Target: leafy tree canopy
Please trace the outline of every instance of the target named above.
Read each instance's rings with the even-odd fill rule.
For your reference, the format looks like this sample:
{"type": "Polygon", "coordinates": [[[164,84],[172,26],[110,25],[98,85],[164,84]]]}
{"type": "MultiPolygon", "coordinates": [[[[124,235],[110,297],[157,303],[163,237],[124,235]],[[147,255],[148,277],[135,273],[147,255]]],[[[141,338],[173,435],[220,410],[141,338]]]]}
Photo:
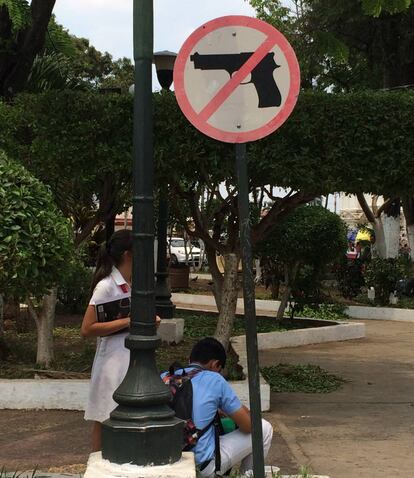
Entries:
{"type": "Polygon", "coordinates": [[[392,14],[400,13],[408,9],[412,4],[412,0],[362,0],[362,4],[364,12],[375,17],[380,17],[381,13],[386,12],[392,14]]]}
{"type": "Polygon", "coordinates": [[[68,221],[62,217],[53,200],[52,195],[48,189],[19,164],[8,159],[4,153],[0,152],[0,236],[0,291],[4,294],[21,298],[31,295],[38,297],[45,293],[58,282],[65,270],[66,265],[72,257],[72,237],[68,221]]]}
{"type": "Polygon", "coordinates": [[[345,253],[347,245],[346,236],[346,226],[337,214],[331,212],[320,206],[304,206],[298,208],[278,225],[271,232],[260,248],[260,254],[269,256],[283,263],[293,263],[297,262],[317,267],[329,263],[345,253]]]}
{"type": "MultiPolygon", "coordinates": [[[[250,182],[251,189],[264,185],[272,185],[324,194],[336,191],[356,192],[361,191],[390,195],[413,191],[414,185],[411,179],[414,168],[412,150],[414,146],[414,119],[412,113],[414,105],[414,94],[406,92],[364,92],[349,94],[333,94],[310,92],[300,95],[296,108],[287,122],[273,134],[262,140],[250,144],[248,149],[250,182]]],[[[173,95],[155,94],[155,149],[160,173],[164,181],[173,184],[184,184],[189,189],[200,181],[227,181],[234,185],[234,147],[206,138],[188,123],[177,106],[173,95]]]]}
{"type": "Polygon", "coordinates": [[[303,87],[323,90],[327,88],[333,91],[348,91],[366,89],[376,89],[414,83],[414,32],[412,28],[414,13],[414,7],[411,0],[299,0],[294,2],[295,8],[287,9],[280,0],[249,0],[259,17],[277,27],[287,36],[295,50],[301,67],[303,87]]]}
{"type": "Polygon", "coordinates": [[[113,215],[124,210],[126,198],[131,188],[131,161],[132,100],[130,95],[104,95],[96,93],[76,91],[68,91],[62,92],[52,91],[39,95],[23,94],[16,97],[13,104],[0,103],[1,143],[10,155],[17,158],[38,178],[51,188],[56,202],[65,216],[71,219],[76,236],[76,241],[81,242],[100,222],[104,222],[113,215]]]}

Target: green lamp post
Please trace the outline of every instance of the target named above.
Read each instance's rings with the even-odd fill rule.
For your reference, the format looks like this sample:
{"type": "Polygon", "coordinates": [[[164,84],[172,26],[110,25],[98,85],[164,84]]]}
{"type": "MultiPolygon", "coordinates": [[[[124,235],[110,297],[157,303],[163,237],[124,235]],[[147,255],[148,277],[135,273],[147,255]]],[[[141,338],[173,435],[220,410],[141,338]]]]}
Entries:
{"type": "Polygon", "coordinates": [[[118,404],[108,420],[103,424],[102,443],[102,457],[113,463],[130,463],[138,465],[162,465],[179,461],[181,454],[183,421],[177,419],[169,406],[170,392],[160,379],[155,360],[155,350],[160,341],[156,333],[155,318],[154,259],[153,152],[152,74],[153,48],[153,0],[134,0],[134,48],[135,70],[134,108],[133,211],[133,255],[134,259],[132,281],[131,328],[125,344],[130,350],[130,361],[129,368],[124,380],[114,394],[114,399],[118,404]]]}
{"type": "MultiPolygon", "coordinates": [[[[175,307],[171,300],[171,292],[168,280],[167,247],[168,207],[168,201],[165,187],[159,187],[159,200],[157,230],[157,262],[156,285],[155,291],[156,293],[156,311],[159,316],[164,319],[172,319],[174,315],[175,307]]],[[[154,62],[156,69],[157,77],[163,91],[168,94],[173,81],[173,70],[177,54],[169,51],[161,51],[154,53],[154,62]]]]}

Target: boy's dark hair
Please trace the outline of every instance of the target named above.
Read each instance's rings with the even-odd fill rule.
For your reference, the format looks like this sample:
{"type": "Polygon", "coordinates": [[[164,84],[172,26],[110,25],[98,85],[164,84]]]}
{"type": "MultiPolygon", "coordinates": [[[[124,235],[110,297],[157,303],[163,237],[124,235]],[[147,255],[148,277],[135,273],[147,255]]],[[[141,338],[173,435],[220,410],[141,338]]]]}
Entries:
{"type": "Polygon", "coordinates": [[[216,339],[211,337],[208,337],[201,340],[194,345],[190,355],[190,362],[193,363],[207,364],[211,360],[218,360],[224,369],[226,362],[226,352],[222,344],[216,339]]]}

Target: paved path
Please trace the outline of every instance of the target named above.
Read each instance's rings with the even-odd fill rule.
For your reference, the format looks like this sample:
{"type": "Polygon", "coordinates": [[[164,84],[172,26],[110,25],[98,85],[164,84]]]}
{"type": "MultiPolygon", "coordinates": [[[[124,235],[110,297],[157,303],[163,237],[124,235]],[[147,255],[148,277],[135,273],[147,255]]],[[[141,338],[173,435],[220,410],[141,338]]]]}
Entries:
{"type": "Polygon", "coordinates": [[[275,426],[280,425],[280,431],[293,452],[311,465],[314,472],[328,475],[332,478],[356,478],[361,477],[374,478],[414,478],[414,324],[393,322],[366,321],[367,335],[365,339],[261,352],[261,365],[269,365],[282,362],[295,363],[310,363],[318,365],[349,380],[340,391],[328,394],[272,394],[270,415],[275,426]]]}

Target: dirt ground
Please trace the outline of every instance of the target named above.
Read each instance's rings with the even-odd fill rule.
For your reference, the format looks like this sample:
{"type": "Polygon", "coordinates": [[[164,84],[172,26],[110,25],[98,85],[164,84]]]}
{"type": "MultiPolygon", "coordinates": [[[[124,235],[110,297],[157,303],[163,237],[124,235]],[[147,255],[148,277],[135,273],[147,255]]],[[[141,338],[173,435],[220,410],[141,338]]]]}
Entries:
{"type": "Polygon", "coordinates": [[[269,365],[282,362],[316,364],[346,379],[347,383],[338,391],[328,394],[272,394],[271,405],[271,416],[275,427],[279,426],[281,433],[291,449],[310,464],[314,472],[328,475],[332,478],[355,478],[359,477],[378,478],[414,478],[414,323],[366,321],[367,337],[359,340],[315,345],[289,349],[267,351],[261,354],[261,365],[269,365]]]}
{"type": "MultiPolygon", "coordinates": [[[[83,412],[61,411],[36,411],[0,410],[0,470],[3,466],[9,471],[32,469],[36,467],[41,471],[75,473],[83,473],[88,456],[90,425],[83,420],[83,412]]],[[[295,459],[285,441],[279,434],[275,434],[272,446],[272,451],[267,462],[271,464],[277,463],[289,474],[297,471],[295,459]]],[[[270,416],[264,417],[271,420],[270,416]]]]}

